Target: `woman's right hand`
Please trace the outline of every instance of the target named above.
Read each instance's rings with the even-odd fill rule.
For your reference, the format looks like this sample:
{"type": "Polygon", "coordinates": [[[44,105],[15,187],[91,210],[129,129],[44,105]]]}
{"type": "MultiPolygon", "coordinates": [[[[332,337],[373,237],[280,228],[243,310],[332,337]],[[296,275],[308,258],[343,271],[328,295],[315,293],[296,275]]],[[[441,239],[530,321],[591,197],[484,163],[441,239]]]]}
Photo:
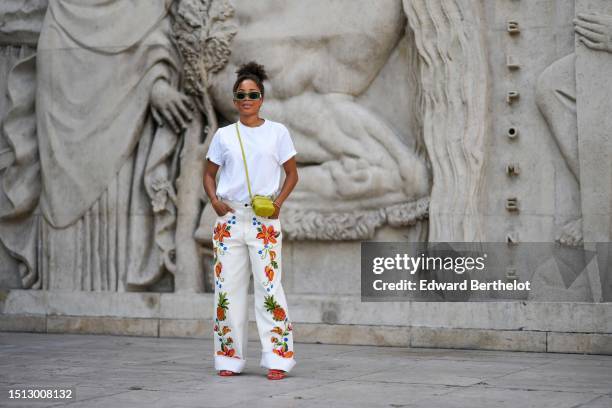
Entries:
{"type": "Polygon", "coordinates": [[[229,206],[229,205],[224,202],[220,200],[216,200],[211,203],[215,211],[219,217],[226,215],[228,211],[235,212],[235,210],[229,206]]]}

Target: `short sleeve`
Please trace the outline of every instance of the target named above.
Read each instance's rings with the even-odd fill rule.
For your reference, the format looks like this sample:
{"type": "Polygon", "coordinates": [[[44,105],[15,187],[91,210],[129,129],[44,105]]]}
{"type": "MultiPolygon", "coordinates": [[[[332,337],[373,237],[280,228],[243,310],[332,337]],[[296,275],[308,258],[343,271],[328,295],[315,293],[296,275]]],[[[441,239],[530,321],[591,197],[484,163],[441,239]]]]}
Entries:
{"type": "Polygon", "coordinates": [[[223,165],[223,153],[220,138],[220,130],[219,128],[215,134],[214,134],[205,159],[209,159],[213,162],[219,165],[223,165]]]}
{"type": "Polygon", "coordinates": [[[285,126],[282,126],[282,131],[281,135],[279,139],[277,156],[281,165],[288,160],[293,156],[297,154],[297,152],[295,148],[289,132],[285,126]]]}

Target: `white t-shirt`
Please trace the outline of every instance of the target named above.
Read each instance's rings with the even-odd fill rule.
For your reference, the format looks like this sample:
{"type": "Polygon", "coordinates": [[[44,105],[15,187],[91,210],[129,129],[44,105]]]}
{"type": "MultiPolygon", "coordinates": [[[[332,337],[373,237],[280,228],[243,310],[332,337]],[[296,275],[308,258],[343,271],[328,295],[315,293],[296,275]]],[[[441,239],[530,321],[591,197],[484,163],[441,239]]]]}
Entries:
{"type": "MultiPolygon", "coordinates": [[[[248,127],[238,121],[242,141],[248,167],[252,195],[265,195],[275,197],[280,191],[280,184],[282,164],[297,153],[294,147],[289,131],[283,124],[266,119],[262,125],[255,127],[248,127]]],[[[206,158],[221,166],[219,170],[219,180],[216,192],[218,197],[234,201],[249,202],[250,200],[242,155],[236,131],[235,122],[217,130],[213,137],[207,153],[206,158]]]]}

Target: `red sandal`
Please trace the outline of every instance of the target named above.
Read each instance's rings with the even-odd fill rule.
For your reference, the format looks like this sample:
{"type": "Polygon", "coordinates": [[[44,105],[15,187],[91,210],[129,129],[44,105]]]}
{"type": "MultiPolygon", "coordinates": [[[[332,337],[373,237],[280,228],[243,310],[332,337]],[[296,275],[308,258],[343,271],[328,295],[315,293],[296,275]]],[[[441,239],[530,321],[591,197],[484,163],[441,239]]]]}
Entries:
{"type": "Polygon", "coordinates": [[[221,376],[232,376],[240,374],[229,370],[220,370],[218,374],[221,376]]]}
{"type": "Polygon", "coordinates": [[[286,377],[286,372],[282,370],[276,369],[269,369],[269,371],[267,375],[267,378],[271,380],[278,380],[282,379],[286,377]]]}

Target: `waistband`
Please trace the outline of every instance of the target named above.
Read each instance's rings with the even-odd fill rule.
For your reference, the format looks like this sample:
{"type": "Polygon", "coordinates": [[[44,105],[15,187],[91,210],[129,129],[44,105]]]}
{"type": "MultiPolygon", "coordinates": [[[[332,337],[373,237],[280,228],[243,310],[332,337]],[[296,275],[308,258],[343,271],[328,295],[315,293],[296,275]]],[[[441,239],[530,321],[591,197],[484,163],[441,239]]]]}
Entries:
{"type": "Polygon", "coordinates": [[[221,201],[224,202],[234,209],[241,209],[252,208],[250,201],[248,202],[237,201],[233,200],[229,200],[224,198],[220,198],[221,201]]]}

